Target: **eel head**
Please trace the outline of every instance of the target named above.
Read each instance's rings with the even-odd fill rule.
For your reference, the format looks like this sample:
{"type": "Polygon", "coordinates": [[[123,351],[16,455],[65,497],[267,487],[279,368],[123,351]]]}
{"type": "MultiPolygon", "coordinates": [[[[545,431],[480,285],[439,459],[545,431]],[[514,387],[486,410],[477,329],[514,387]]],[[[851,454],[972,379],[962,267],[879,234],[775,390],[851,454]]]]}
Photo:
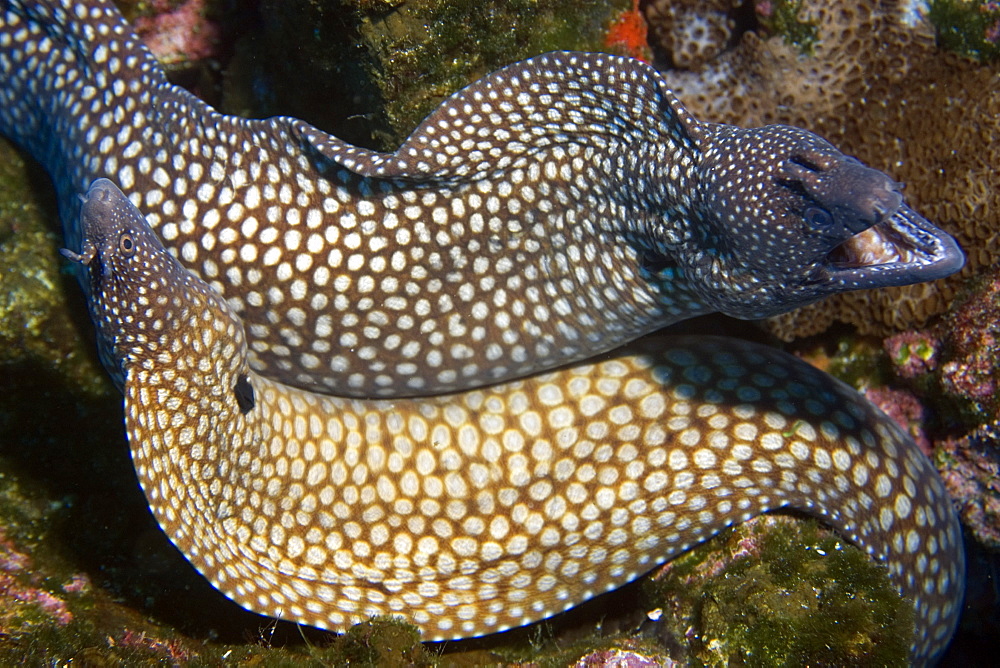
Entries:
{"type": "MultiPolygon", "coordinates": [[[[80,226],[83,240],[80,253],[64,248],[61,252],[66,258],[83,266],[87,274],[90,313],[98,333],[98,345],[101,358],[116,384],[121,388],[132,364],[175,354],[179,345],[194,341],[205,327],[205,315],[217,309],[228,316],[229,309],[222,297],[203,282],[195,279],[163,245],[141,213],[110,180],[97,179],[81,199],[80,226]]],[[[243,347],[243,329],[232,316],[232,340],[243,347]]]]}
{"type": "Polygon", "coordinates": [[[684,245],[671,251],[686,278],[708,304],[736,318],[770,317],[839,292],[902,285],[938,279],[960,270],[965,257],[954,239],[905,205],[899,182],[845,154],[815,134],[794,127],[775,125],[746,130],[724,126],[706,126],[698,210],[684,245]]]}

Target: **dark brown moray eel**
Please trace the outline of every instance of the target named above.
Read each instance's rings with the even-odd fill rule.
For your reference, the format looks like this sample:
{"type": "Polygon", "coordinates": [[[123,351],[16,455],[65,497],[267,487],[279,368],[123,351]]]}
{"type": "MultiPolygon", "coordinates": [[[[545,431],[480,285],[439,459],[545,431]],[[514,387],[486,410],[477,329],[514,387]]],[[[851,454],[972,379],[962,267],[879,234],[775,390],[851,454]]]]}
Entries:
{"type": "Polygon", "coordinates": [[[392,155],[356,148],[293,118],[250,120],[220,114],[170,82],[110,1],[0,0],[0,131],[16,140],[49,169],[59,193],[68,246],[77,247],[81,238],[75,198],[97,177],[110,177],[134,198],[168,248],[227,299],[245,323],[252,369],[301,388],[357,397],[431,395],[499,382],[584,359],[679,320],[714,310],[745,319],[777,314],[841,291],[933,280],[956,271],[964,260],[954,241],[905,205],[894,180],[857,162],[810,132],[785,126],[744,129],[696,121],[683,109],[655,70],[634,60],[599,54],[553,53],[512,65],[448,98],[392,155]]]}
{"type": "Polygon", "coordinates": [[[908,436],[852,389],[789,355],[755,344],[717,337],[648,339],[610,360],[448,396],[392,400],[359,400],[314,394],[267,379],[251,370],[243,323],[225,299],[169,255],[140,213],[114,185],[102,178],[90,188],[82,208],[82,251],[63,253],[87,270],[92,318],[124,381],[126,428],[137,474],[156,518],[171,540],[218,589],[249,610],[340,631],[375,614],[397,614],[417,624],[426,640],[485,635],[546,617],[631,580],[726,526],[775,508],[793,508],[818,517],[885,564],[901,593],[913,602],[916,622],[911,659],[921,665],[943,651],[955,627],[964,593],[964,555],[959,525],[937,471],[908,436]]]}

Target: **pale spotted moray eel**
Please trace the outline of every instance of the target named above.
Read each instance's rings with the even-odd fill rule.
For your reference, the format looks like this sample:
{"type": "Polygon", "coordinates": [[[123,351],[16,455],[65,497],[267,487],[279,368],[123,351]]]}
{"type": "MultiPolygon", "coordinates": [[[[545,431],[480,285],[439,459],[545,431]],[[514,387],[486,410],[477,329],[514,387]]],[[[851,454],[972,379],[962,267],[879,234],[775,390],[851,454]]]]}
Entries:
{"type": "Polygon", "coordinates": [[[220,114],[170,82],[110,1],[0,0],[0,132],[20,143],[47,168],[57,185],[68,245],[80,242],[76,197],[97,177],[109,177],[129,193],[173,254],[226,297],[245,323],[252,369],[306,389],[360,397],[430,395],[504,381],[587,358],[678,320],[717,310],[741,318],[768,317],[840,291],[926,281],[957,271],[964,258],[952,239],[903,204],[898,184],[806,131],[778,125],[748,130],[697,121],[674,98],[655,69],[633,60],[598,54],[554,53],[511,65],[449,98],[392,154],[359,149],[292,118],[250,120],[220,114]]]}
{"type": "Polygon", "coordinates": [[[546,617],[629,581],[728,525],[772,509],[789,508],[818,516],[885,565],[901,593],[913,602],[916,622],[911,659],[918,666],[940,654],[955,628],[964,592],[964,555],[958,522],[936,470],[909,437],[852,389],[789,355],[756,344],[721,338],[655,338],[610,359],[487,388],[437,397],[385,400],[338,398],[297,389],[260,376],[250,368],[244,325],[226,300],[169,255],[137,209],[109,180],[95,181],[82,204],[82,250],[63,253],[88,271],[91,315],[124,380],[126,428],[136,470],[153,513],[167,535],[213,585],[248,610],[339,631],[374,614],[400,615],[416,624],[428,641],[493,633],[546,617]]]}

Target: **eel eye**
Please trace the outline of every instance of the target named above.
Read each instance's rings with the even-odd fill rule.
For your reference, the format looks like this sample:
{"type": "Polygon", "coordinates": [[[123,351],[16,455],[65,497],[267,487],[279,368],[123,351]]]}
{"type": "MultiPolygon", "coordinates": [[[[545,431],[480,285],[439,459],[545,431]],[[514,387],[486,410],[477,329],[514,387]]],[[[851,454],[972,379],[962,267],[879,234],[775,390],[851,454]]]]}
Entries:
{"type": "Polygon", "coordinates": [[[255,405],[255,397],[253,387],[250,383],[248,376],[244,374],[241,374],[234,385],[233,390],[238,406],[242,414],[246,415],[255,405]]]}
{"type": "Polygon", "coordinates": [[[118,244],[120,252],[127,257],[131,257],[135,250],[135,243],[131,233],[127,232],[122,232],[119,238],[119,242],[118,244]]]}
{"type": "Polygon", "coordinates": [[[823,231],[827,231],[833,226],[833,218],[831,214],[824,209],[817,207],[809,207],[804,211],[803,218],[812,229],[823,231]]]}

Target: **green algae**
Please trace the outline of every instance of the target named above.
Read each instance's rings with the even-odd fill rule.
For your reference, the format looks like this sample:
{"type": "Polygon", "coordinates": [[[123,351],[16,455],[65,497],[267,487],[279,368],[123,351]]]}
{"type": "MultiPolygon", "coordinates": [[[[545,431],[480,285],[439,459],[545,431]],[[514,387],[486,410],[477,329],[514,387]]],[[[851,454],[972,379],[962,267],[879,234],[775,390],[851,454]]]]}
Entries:
{"type": "Polygon", "coordinates": [[[878,387],[884,386],[892,376],[892,371],[890,361],[882,346],[881,341],[874,337],[859,335],[850,328],[837,328],[819,336],[797,341],[788,348],[815,366],[855,388],[878,387]]]}
{"type": "Polygon", "coordinates": [[[827,372],[854,387],[876,387],[884,385],[890,376],[887,356],[878,341],[874,338],[849,336],[842,338],[837,342],[835,351],[831,357],[827,372]]]}
{"type": "Polygon", "coordinates": [[[799,665],[882,666],[906,666],[914,626],[912,608],[895,590],[886,571],[861,551],[809,520],[798,521],[782,516],[767,516],[725,532],[676,559],[646,587],[653,602],[675,616],[673,627],[683,633],[677,639],[688,644],[690,665],[713,666],[738,665],[795,666],[799,665]]]}
{"type": "Polygon", "coordinates": [[[355,625],[348,632],[336,639],[332,646],[337,653],[335,657],[339,665],[362,664],[384,666],[388,668],[401,668],[407,666],[432,666],[432,658],[421,643],[419,630],[414,626],[400,619],[388,617],[377,617],[369,621],[355,625]]]}
{"type": "Polygon", "coordinates": [[[620,0],[610,3],[598,0],[489,0],[416,0],[404,4],[381,16],[373,15],[363,18],[360,32],[372,56],[370,72],[385,101],[384,111],[391,133],[383,139],[390,145],[397,143],[447,96],[467,84],[505,65],[537,54],[559,49],[597,51],[605,50],[604,40],[609,24],[617,13],[627,8],[629,3],[620,0]]]}
{"type": "MultiPolygon", "coordinates": [[[[402,660],[413,659],[409,654],[411,634],[404,625],[387,620],[377,620],[361,625],[343,637],[343,643],[334,640],[329,646],[276,648],[269,646],[264,635],[256,641],[243,645],[214,644],[184,636],[166,626],[146,624],[140,614],[130,613],[112,607],[113,601],[101,599],[95,602],[71,600],[78,608],[97,613],[106,623],[98,625],[62,627],[46,625],[41,619],[32,632],[19,640],[16,648],[24,653],[0,655],[0,663],[18,658],[29,663],[67,660],[88,665],[159,665],[180,658],[191,665],[218,665],[223,661],[230,665],[276,666],[340,665],[346,660],[363,665],[378,665],[395,657],[402,660]],[[391,639],[387,640],[372,629],[372,625],[384,627],[391,639]],[[381,646],[392,649],[388,657],[377,653],[381,646]]],[[[539,641],[519,655],[524,660],[535,660],[542,666],[566,665],[582,653],[604,647],[634,646],[635,641],[620,637],[598,641],[585,640],[567,647],[554,638],[539,641]]],[[[403,3],[370,1],[364,4],[381,11],[394,9],[403,3]]],[[[721,626],[732,612],[716,603],[717,612],[711,615],[721,626]]],[[[770,628],[761,630],[763,644],[778,631],[770,628]]],[[[48,241],[50,251],[58,247],[58,235],[50,233],[48,241]]],[[[442,97],[450,85],[463,85],[462,77],[456,77],[452,83],[444,86],[439,93],[442,97]]],[[[787,578],[795,571],[778,568],[779,573],[787,578]]],[[[35,325],[33,337],[45,330],[44,325],[35,325]]],[[[123,591],[128,584],[120,583],[113,585],[123,591]]],[[[116,454],[124,459],[127,455],[122,450],[116,454]]]]}
{"type": "Polygon", "coordinates": [[[27,363],[52,371],[72,385],[92,394],[108,393],[109,387],[96,361],[93,339],[89,334],[82,335],[79,323],[88,321],[82,299],[67,296],[79,294],[74,282],[61,270],[64,263],[58,254],[60,239],[55,208],[36,199],[34,187],[45,178],[35,166],[31,169],[9,143],[0,138],[0,368],[27,363]]]}
{"type": "Polygon", "coordinates": [[[771,4],[770,12],[765,15],[758,11],[758,19],[763,27],[770,33],[780,35],[785,43],[796,48],[801,55],[812,56],[819,39],[818,23],[814,20],[803,20],[800,15],[805,0],[774,0],[771,4]]]}
{"type": "Polygon", "coordinates": [[[979,61],[994,61],[1000,54],[1000,3],[986,0],[930,0],[928,18],[935,28],[938,44],[943,48],[979,61]]]}
{"type": "MultiPolygon", "coordinates": [[[[532,641],[506,646],[511,637],[493,639],[490,652],[474,651],[439,656],[414,641],[413,629],[399,622],[379,619],[355,628],[340,638],[312,632],[307,643],[285,639],[272,645],[268,624],[223,601],[202,607],[204,596],[220,598],[170,547],[149,516],[135,482],[120,431],[120,403],[115,394],[92,396],[66,381],[57,366],[39,374],[40,357],[30,356],[32,366],[7,381],[7,446],[21,453],[17,462],[0,462],[0,469],[38,477],[30,486],[49,495],[37,507],[57,509],[37,516],[26,535],[37,573],[43,573],[40,587],[64,599],[75,619],[63,626],[35,608],[23,619],[28,622],[0,646],[0,663],[48,664],[69,662],[113,666],[162,664],[277,666],[364,665],[475,665],[502,661],[531,661],[542,667],[574,664],[579,657],[604,650],[627,649],[662,657],[665,649],[651,641],[622,634],[571,641],[544,623],[522,633],[532,641]],[[143,548],[138,563],[123,563],[107,556],[134,552],[137,538],[109,535],[106,527],[120,521],[123,511],[143,517],[122,522],[154,548],[143,548]],[[107,580],[75,595],[60,590],[78,572],[105,573],[107,580]],[[215,630],[232,618],[234,627],[263,629],[248,642],[236,644],[233,631],[223,632],[223,641],[214,640],[215,630]],[[17,425],[30,424],[32,413],[42,401],[46,409],[66,419],[45,422],[17,433],[17,425]],[[56,528],[43,528],[40,520],[51,521],[56,528]],[[172,615],[162,612],[170,607],[179,610],[172,615]],[[86,424],[85,434],[72,435],[86,424]]],[[[702,615],[720,639],[709,647],[762,647],[758,652],[785,650],[778,640],[804,632],[788,623],[761,624],[756,617],[747,623],[742,606],[719,597],[702,615]]],[[[751,584],[760,578],[750,571],[742,576],[751,584]]],[[[63,291],[76,291],[76,285],[64,279],[63,291]]],[[[53,232],[49,234],[50,251],[59,246],[53,232]]],[[[732,580],[726,575],[717,586],[727,588],[732,580]]],[[[765,588],[756,593],[769,605],[765,588]]],[[[106,385],[102,371],[94,370],[97,379],[106,385]]],[[[794,571],[778,571],[788,580],[794,571]]],[[[755,594],[747,583],[740,591],[755,594]]],[[[793,600],[802,603],[809,597],[803,595],[793,600]]],[[[810,656],[804,649],[794,656],[810,656]]]]}
{"type": "Polygon", "coordinates": [[[260,34],[244,44],[230,80],[243,83],[229,88],[224,107],[231,111],[248,111],[253,115],[290,114],[307,120],[350,142],[385,150],[397,148],[414,127],[448,95],[477,79],[510,63],[551,50],[607,50],[604,41],[609,27],[618,14],[632,5],[626,0],[410,0],[404,2],[370,0],[262,0],[260,12],[262,18],[260,34]],[[256,93],[247,96],[245,88],[252,88],[256,93]]]}
{"type": "Polygon", "coordinates": [[[929,362],[936,352],[936,348],[925,340],[917,340],[913,342],[908,342],[900,346],[896,355],[892,358],[892,362],[898,366],[904,366],[910,363],[914,358],[923,362],[929,362]]]}

